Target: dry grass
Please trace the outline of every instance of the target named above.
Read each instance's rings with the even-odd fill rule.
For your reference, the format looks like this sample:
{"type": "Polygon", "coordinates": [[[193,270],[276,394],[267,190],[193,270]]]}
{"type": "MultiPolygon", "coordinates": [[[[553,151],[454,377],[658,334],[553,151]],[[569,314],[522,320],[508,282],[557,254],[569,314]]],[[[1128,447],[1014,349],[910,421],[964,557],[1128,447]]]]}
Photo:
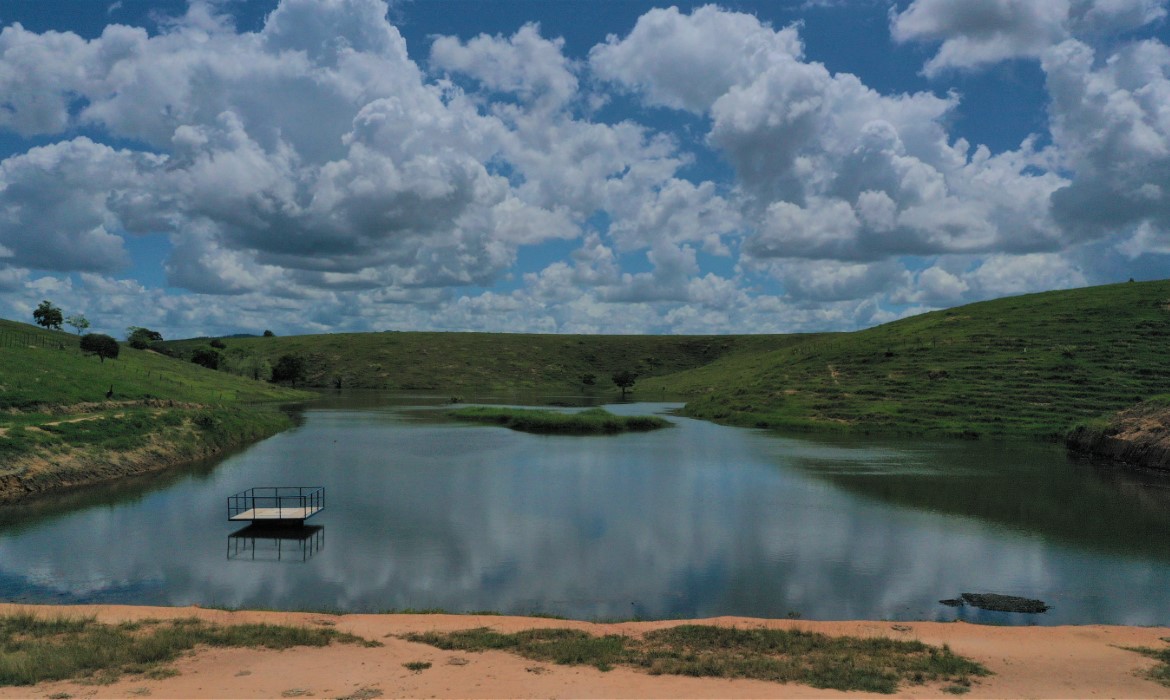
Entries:
{"type": "Polygon", "coordinates": [[[448,650],[473,651],[504,650],[535,660],[570,665],[591,665],[603,671],[618,665],[630,666],[654,674],[753,679],[786,683],[800,683],[819,688],[895,693],[901,684],[946,683],[955,688],[968,688],[973,678],[990,673],[981,665],[954,654],[948,647],[934,647],[918,642],[874,638],[838,637],[795,630],[753,629],[747,630],[697,625],[682,625],[649,633],[639,639],[615,635],[599,637],[571,629],[546,629],[504,634],[485,628],[448,633],[407,634],[406,639],[448,650]]]}
{"type": "Polygon", "coordinates": [[[284,649],[299,646],[324,646],[334,642],[375,646],[380,644],[329,629],[255,624],[216,626],[194,619],[164,621],[152,620],[114,625],[99,623],[92,617],[40,617],[32,614],[18,613],[0,617],[0,685],[26,686],[48,681],[79,680],[95,683],[111,683],[124,674],[142,674],[150,679],[174,675],[175,671],[166,666],[181,654],[198,646],[284,649]]]}

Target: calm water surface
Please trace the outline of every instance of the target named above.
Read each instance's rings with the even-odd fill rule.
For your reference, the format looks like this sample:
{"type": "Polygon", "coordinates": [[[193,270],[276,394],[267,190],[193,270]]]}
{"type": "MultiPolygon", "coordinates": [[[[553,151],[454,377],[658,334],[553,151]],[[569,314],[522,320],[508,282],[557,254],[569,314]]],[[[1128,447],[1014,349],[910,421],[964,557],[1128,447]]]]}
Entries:
{"type": "MultiPolygon", "coordinates": [[[[596,437],[533,436],[500,428],[448,422],[433,407],[395,405],[382,395],[326,401],[305,411],[301,426],[220,461],[102,490],[0,510],[0,599],[12,602],[187,604],[355,611],[438,608],[456,611],[544,612],[583,618],[700,617],[726,614],[817,619],[954,619],[1021,624],[1109,623],[1170,625],[1170,480],[1072,461],[1055,445],[796,439],[671,417],[676,427],[648,434],[596,437]],[[254,485],[325,485],[329,505],[304,531],[280,540],[226,522],[226,496],[254,485]],[[1055,607],[1042,615],[992,613],[938,604],[963,592],[994,592],[1042,599],[1055,607]]],[[[676,404],[632,404],[609,407],[620,413],[665,412],[676,404]]]]}

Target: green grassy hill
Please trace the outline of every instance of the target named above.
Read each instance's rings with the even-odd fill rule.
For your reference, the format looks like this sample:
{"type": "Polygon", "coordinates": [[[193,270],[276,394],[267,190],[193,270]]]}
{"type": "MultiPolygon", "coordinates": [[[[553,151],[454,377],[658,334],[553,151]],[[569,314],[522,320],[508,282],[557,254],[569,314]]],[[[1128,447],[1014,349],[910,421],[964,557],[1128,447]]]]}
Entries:
{"type": "Polygon", "coordinates": [[[775,350],[730,354],[702,367],[639,383],[641,392],[665,391],[689,396],[687,415],[739,425],[909,434],[980,435],[1013,435],[1059,438],[1076,425],[1170,391],[1170,280],[1042,293],[995,300],[916,316],[858,332],[812,338],[775,350]]]}
{"type": "Polygon", "coordinates": [[[169,465],[213,455],[290,427],[291,419],[277,411],[254,407],[253,403],[306,399],[310,394],[214,371],[151,352],[122,347],[118,358],[104,360],[80,352],[78,336],[45,330],[25,324],[0,320],[0,502],[59,488],[158,470],[169,465]]]}
{"type": "MultiPolygon", "coordinates": [[[[220,338],[225,347],[219,351],[230,369],[247,373],[258,367],[271,367],[281,355],[292,354],[306,359],[308,386],[362,388],[437,392],[454,395],[582,393],[582,375],[593,374],[596,382],[591,390],[601,395],[617,392],[609,377],[621,370],[635,371],[640,377],[662,376],[705,365],[723,357],[758,353],[789,347],[819,336],[618,336],[405,332],[385,332],[258,338],[220,338]]],[[[208,338],[164,342],[166,347],[188,358],[196,348],[210,349],[208,338]]]]}
{"type": "Polygon", "coordinates": [[[210,370],[147,350],[136,350],[123,344],[118,359],[104,361],[80,351],[78,336],[63,332],[47,331],[35,326],[0,319],[0,409],[30,409],[39,406],[58,406],[104,400],[107,391],[113,386],[115,400],[158,399],[200,403],[251,402],[287,399],[296,395],[282,387],[210,370]]]}

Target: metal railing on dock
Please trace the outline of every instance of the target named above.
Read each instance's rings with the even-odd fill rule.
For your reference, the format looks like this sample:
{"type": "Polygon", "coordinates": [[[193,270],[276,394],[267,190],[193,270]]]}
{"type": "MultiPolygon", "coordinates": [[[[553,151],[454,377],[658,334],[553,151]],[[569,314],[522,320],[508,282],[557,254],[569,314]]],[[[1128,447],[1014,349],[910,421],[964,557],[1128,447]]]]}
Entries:
{"type": "Polygon", "coordinates": [[[300,523],[323,509],[325,505],[325,487],[255,487],[228,497],[228,516],[230,521],[273,522],[291,522],[300,523]]]}

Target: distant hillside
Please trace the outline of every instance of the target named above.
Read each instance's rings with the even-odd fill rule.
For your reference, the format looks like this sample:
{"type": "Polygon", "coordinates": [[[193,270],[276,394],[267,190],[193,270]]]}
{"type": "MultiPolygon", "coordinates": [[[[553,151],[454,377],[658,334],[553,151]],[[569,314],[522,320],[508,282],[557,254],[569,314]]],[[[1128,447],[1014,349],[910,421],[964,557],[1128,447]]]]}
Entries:
{"type": "Polygon", "coordinates": [[[639,383],[641,392],[665,391],[690,396],[685,413],[695,417],[748,426],[912,434],[941,434],[961,436],[1008,435],[1060,438],[1078,424],[1130,406],[1146,398],[1170,391],[1170,281],[1123,284],[1012,297],[924,314],[862,331],[810,339],[784,347],[729,354],[699,368],[639,383]]]}
{"type": "MultiPolygon", "coordinates": [[[[306,360],[308,387],[378,388],[405,391],[424,391],[463,395],[503,394],[508,395],[581,393],[583,389],[603,395],[618,392],[610,377],[623,369],[637,373],[641,378],[666,375],[709,364],[719,358],[786,348],[820,336],[621,336],[472,333],[387,332],[275,337],[218,339],[226,346],[219,350],[227,367],[245,373],[262,365],[269,372],[281,355],[292,354],[306,360]],[[583,376],[593,374],[595,385],[589,386],[582,383],[583,376]]],[[[212,350],[208,338],[164,342],[166,348],[188,358],[197,349],[212,350]]]]}

